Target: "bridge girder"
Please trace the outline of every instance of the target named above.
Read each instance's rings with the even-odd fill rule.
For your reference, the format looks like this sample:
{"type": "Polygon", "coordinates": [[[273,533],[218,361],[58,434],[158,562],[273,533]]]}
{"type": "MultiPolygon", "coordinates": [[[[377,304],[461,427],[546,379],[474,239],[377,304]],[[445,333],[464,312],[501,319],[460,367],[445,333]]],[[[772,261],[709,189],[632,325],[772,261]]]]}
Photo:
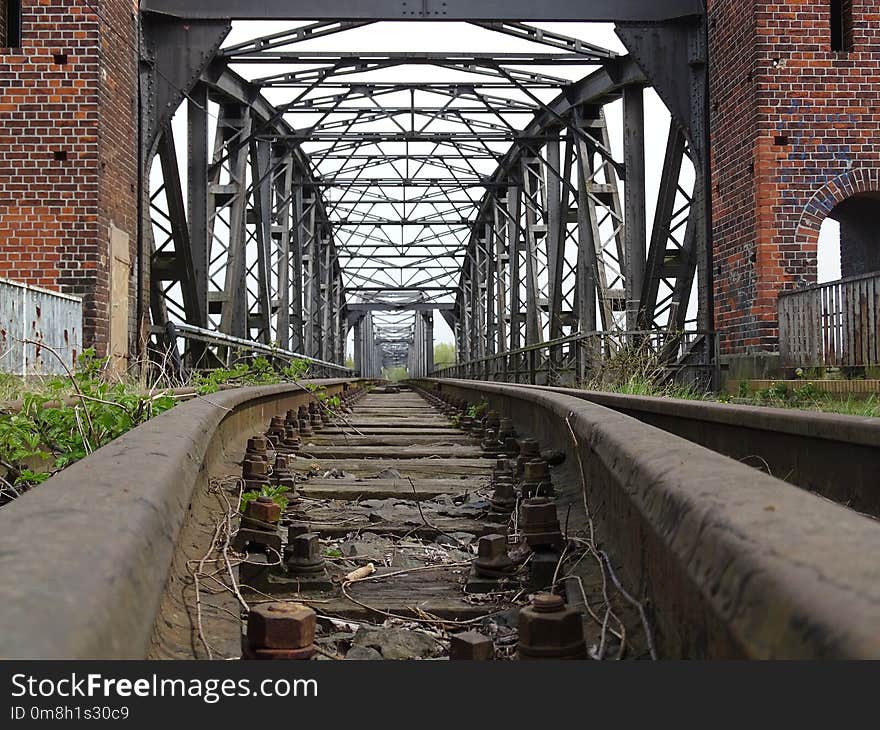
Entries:
{"type": "Polygon", "coordinates": [[[705,56],[701,2],[551,2],[538,9],[488,3],[452,4],[448,19],[466,19],[485,29],[554,47],[551,54],[423,53],[418,62],[474,76],[470,82],[440,83],[348,80],[352,68],[365,72],[393,69],[407,61],[400,53],[295,54],[278,48],[355,29],[384,18],[378,2],[341,4],[345,13],[324,7],[319,21],[217,51],[231,18],[262,17],[311,18],[304,4],[262,2],[251,12],[238,3],[147,0],[141,3],[146,49],[142,65],[145,182],[157,153],[163,183],[144,197],[152,218],[142,246],[151,253],[151,310],[156,331],[173,319],[335,362],[344,362],[349,329],[355,328],[355,363],[366,370],[406,361],[412,371],[430,372],[434,310],[453,327],[460,360],[477,359],[579,333],[647,329],[683,330],[695,271],[700,271],[700,324],[711,326],[705,124],[705,56]],[[653,231],[645,231],[643,88],[653,84],[673,114],[653,231]],[[613,4],[620,37],[634,53],[624,58],[587,43],[517,21],[577,12],[577,19],[604,19],[613,4]],[[187,99],[186,202],[171,117],[181,99],[187,99]],[[613,154],[605,106],[624,98],[624,159],[613,154]],[[308,68],[248,81],[229,66],[281,61],[308,68]],[[526,70],[530,64],[597,68],[578,82],[526,70]],[[405,355],[393,324],[375,318],[405,312],[409,336],[405,355]],[[294,93],[293,101],[273,105],[262,93],[268,88],[294,93]],[[685,63],[678,70],[666,67],[662,53],[685,63]],[[550,101],[541,92],[556,85],[561,92],[550,101]],[[431,94],[430,101],[416,102],[416,94],[431,94]]]}

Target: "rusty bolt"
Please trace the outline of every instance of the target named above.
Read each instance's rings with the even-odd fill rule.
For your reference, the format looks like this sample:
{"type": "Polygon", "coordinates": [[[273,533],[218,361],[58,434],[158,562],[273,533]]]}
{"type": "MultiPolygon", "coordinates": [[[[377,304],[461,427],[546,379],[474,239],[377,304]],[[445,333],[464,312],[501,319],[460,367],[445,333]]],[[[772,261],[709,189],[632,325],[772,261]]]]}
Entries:
{"type": "Polygon", "coordinates": [[[285,431],[282,443],[287,449],[299,449],[301,442],[299,435],[298,430],[289,424],[285,426],[285,431]]]}
{"type": "Polygon", "coordinates": [[[522,609],[519,614],[519,635],[518,658],[523,659],[586,659],[586,645],[584,637],[582,619],[579,612],[567,606],[561,596],[543,593],[535,596],[530,606],[522,609]]]}
{"type": "Polygon", "coordinates": [[[481,447],[484,453],[491,458],[495,458],[500,451],[501,447],[501,443],[498,441],[497,432],[495,429],[486,429],[485,436],[481,443],[481,447]]]}
{"type": "Polygon", "coordinates": [[[562,536],[555,502],[546,498],[531,498],[522,504],[521,529],[530,547],[560,546],[562,542],[562,536]]]}
{"type": "Polygon", "coordinates": [[[484,577],[499,577],[514,572],[516,567],[507,552],[507,536],[494,534],[481,537],[478,544],[478,556],[474,563],[477,574],[484,577]]]}
{"type": "Polygon", "coordinates": [[[246,460],[243,465],[243,478],[247,480],[260,480],[265,481],[268,474],[268,467],[267,462],[260,460],[246,460]]]}
{"type": "Polygon", "coordinates": [[[283,417],[279,416],[272,416],[269,427],[266,432],[266,436],[273,445],[277,445],[284,436],[285,430],[285,423],[283,417]]]}
{"type": "Polygon", "coordinates": [[[494,656],[494,644],[491,639],[475,631],[470,631],[451,636],[450,645],[449,660],[491,660],[494,656]]]}
{"type": "Polygon", "coordinates": [[[496,462],[493,472],[494,476],[511,475],[512,473],[512,466],[510,460],[504,457],[499,457],[496,462]]]}
{"type": "Polygon", "coordinates": [[[510,438],[516,438],[516,433],[512,419],[505,417],[500,419],[499,432],[499,438],[503,439],[510,438]]]}
{"type": "Polygon", "coordinates": [[[319,535],[312,533],[304,533],[298,535],[290,542],[285,550],[285,564],[288,572],[294,575],[304,575],[318,573],[323,570],[324,562],[321,552],[319,535]]]}
{"type": "Polygon", "coordinates": [[[245,455],[245,460],[259,460],[266,461],[268,458],[268,441],[264,436],[260,435],[248,439],[245,455]]]}
{"type": "Polygon", "coordinates": [[[530,438],[524,438],[519,440],[520,449],[522,455],[531,459],[540,457],[540,448],[537,440],[530,438]]]}
{"type": "Polygon", "coordinates": [[[547,462],[540,458],[534,459],[525,464],[525,468],[522,483],[523,494],[524,498],[528,499],[532,497],[547,496],[554,496],[554,491],[547,462]]]}
{"type": "Polygon", "coordinates": [[[500,418],[498,412],[493,410],[488,412],[486,416],[485,423],[487,429],[493,429],[497,430],[500,426],[500,418]]]}
{"type": "Polygon", "coordinates": [[[245,482],[245,487],[249,490],[260,489],[263,485],[268,484],[268,461],[248,459],[243,463],[242,473],[242,477],[245,482]]]}
{"type": "Polygon", "coordinates": [[[291,545],[298,536],[309,533],[309,527],[308,523],[300,521],[292,521],[288,527],[288,544],[291,545]]]}
{"type": "Polygon", "coordinates": [[[516,464],[516,476],[522,476],[524,473],[525,466],[529,461],[540,457],[540,445],[535,439],[527,438],[519,440],[519,455],[516,464]]]}
{"type": "Polygon", "coordinates": [[[260,497],[249,502],[245,513],[248,518],[271,524],[279,522],[281,517],[281,507],[271,497],[260,497]]]}
{"type": "Polygon", "coordinates": [[[549,479],[550,475],[548,465],[545,460],[539,458],[529,461],[525,466],[525,478],[534,481],[549,479]]]}
{"type": "Polygon", "coordinates": [[[495,483],[495,489],[490,501],[491,510],[495,513],[500,514],[509,514],[513,512],[516,502],[516,494],[511,476],[501,476],[496,478],[495,483]]]}
{"type": "Polygon", "coordinates": [[[276,602],[256,605],[249,611],[247,625],[247,639],[251,649],[302,649],[310,646],[315,642],[316,616],[315,611],[301,604],[276,602]]]}
{"type": "Polygon", "coordinates": [[[279,453],[276,457],[273,476],[276,484],[286,487],[291,491],[295,489],[296,483],[295,476],[291,468],[288,456],[279,453]]]}

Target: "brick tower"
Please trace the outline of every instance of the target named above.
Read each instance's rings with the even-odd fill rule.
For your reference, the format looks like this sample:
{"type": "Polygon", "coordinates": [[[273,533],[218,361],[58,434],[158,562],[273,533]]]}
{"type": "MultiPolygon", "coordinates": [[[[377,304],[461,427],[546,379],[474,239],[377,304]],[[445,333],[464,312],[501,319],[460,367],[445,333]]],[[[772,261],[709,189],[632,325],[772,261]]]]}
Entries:
{"type": "Polygon", "coordinates": [[[83,343],[124,357],[132,350],[137,329],[135,308],[137,219],[137,0],[0,0],[0,227],[0,276],[84,297],[83,343]]]}
{"type": "Polygon", "coordinates": [[[716,326],[721,335],[721,353],[732,361],[772,364],[777,345],[777,294],[816,281],[819,230],[826,216],[840,220],[843,276],[880,270],[880,2],[876,0],[788,0],[782,3],[759,0],[709,0],[709,28],[712,63],[711,88],[711,123],[713,150],[713,232],[716,326]]]}

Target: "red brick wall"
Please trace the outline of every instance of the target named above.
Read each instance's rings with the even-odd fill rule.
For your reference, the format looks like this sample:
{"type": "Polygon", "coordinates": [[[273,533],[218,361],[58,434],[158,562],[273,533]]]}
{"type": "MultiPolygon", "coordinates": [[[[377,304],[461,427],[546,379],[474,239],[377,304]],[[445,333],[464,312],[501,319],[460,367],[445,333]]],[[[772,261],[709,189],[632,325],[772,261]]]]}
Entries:
{"type": "Polygon", "coordinates": [[[131,12],[136,6],[135,0],[91,0],[99,15],[83,0],[24,0],[22,12],[22,49],[16,54],[0,54],[0,276],[84,297],[84,342],[105,351],[108,331],[109,283],[109,228],[111,220],[136,240],[136,112],[131,104],[135,94],[136,51],[131,12]]]}
{"type": "Polygon", "coordinates": [[[724,354],[777,349],[777,293],[815,280],[818,234],[822,221],[836,204],[856,192],[880,189],[880,4],[875,0],[852,0],[853,26],[853,52],[844,54],[831,52],[830,3],[826,0],[792,0],[768,3],[760,0],[710,0],[710,26],[713,169],[713,237],[716,291],[716,321],[724,354]]]}
{"type": "MultiPolygon", "coordinates": [[[[138,106],[137,57],[136,51],[138,0],[100,0],[102,22],[101,67],[102,71],[99,95],[99,225],[107,245],[111,224],[129,234],[130,259],[132,268],[129,285],[130,323],[129,343],[131,351],[136,352],[137,323],[135,315],[137,279],[134,268],[137,264],[137,243],[138,133],[137,128],[138,106]]],[[[108,322],[104,320],[96,325],[96,338],[106,341],[108,322]]]]}

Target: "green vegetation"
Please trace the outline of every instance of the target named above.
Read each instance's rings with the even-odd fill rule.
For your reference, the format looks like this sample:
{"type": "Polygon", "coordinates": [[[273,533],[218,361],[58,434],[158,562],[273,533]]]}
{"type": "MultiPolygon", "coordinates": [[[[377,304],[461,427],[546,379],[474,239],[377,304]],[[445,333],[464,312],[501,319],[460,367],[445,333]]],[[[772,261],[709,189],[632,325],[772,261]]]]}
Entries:
{"type": "Polygon", "coordinates": [[[740,383],[736,398],[699,391],[693,388],[671,383],[660,385],[667,370],[658,355],[646,344],[624,347],[594,370],[589,380],[582,384],[583,389],[621,394],[694,400],[700,400],[802,410],[872,417],[880,417],[880,401],[873,395],[867,398],[850,398],[843,400],[822,392],[814,384],[807,382],[793,387],[787,382],[774,382],[768,388],[755,392],[750,391],[746,381],[740,383]]]}
{"type": "Polygon", "coordinates": [[[593,370],[589,379],[583,385],[583,389],[634,395],[690,399],[704,399],[705,394],[673,383],[660,385],[666,372],[666,368],[658,353],[654,352],[648,340],[642,343],[623,347],[593,370]]]}
{"type": "Polygon", "coordinates": [[[262,356],[255,359],[250,363],[245,362],[239,363],[230,368],[223,368],[202,373],[194,373],[190,383],[200,394],[205,395],[215,392],[222,386],[230,385],[239,387],[244,386],[267,385],[299,380],[308,374],[308,363],[303,360],[294,360],[277,370],[268,359],[262,356]]]}
{"type": "Polygon", "coordinates": [[[408,372],[406,368],[398,366],[399,367],[383,368],[383,378],[393,382],[399,382],[408,379],[408,372]]]}
{"type": "MultiPolygon", "coordinates": [[[[68,376],[48,378],[29,385],[20,379],[9,375],[0,376],[0,393],[3,401],[22,400],[22,409],[0,411],[0,505],[12,499],[133,428],[174,406],[178,401],[164,390],[146,392],[136,384],[108,376],[107,361],[96,357],[93,349],[88,349],[78,359],[75,371],[68,376]]],[[[222,386],[245,386],[273,384],[300,380],[309,373],[306,361],[294,360],[277,369],[268,358],[258,357],[250,363],[239,363],[229,368],[194,374],[189,382],[199,395],[214,393],[222,386]]],[[[310,391],[331,409],[340,405],[339,397],[327,395],[324,387],[307,384],[310,391]]]]}
{"type": "Polygon", "coordinates": [[[259,491],[253,490],[242,493],[240,507],[240,512],[245,513],[248,503],[260,497],[269,497],[284,510],[288,504],[288,500],[286,496],[287,488],[282,486],[265,486],[259,491]]]}
{"type": "Polygon", "coordinates": [[[880,403],[875,395],[870,395],[866,398],[857,398],[850,396],[844,400],[824,393],[811,383],[790,387],[786,382],[774,382],[768,388],[757,391],[753,395],[749,392],[747,383],[741,382],[739,390],[740,398],[758,405],[851,415],[870,417],[880,417],[880,403]]]}
{"type": "Polygon", "coordinates": [[[584,389],[633,395],[691,400],[715,401],[724,404],[735,403],[739,404],[820,412],[869,417],[880,417],[880,400],[873,394],[865,398],[850,397],[845,400],[823,393],[809,383],[790,390],[786,383],[775,383],[765,389],[752,393],[741,386],[736,397],[699,392],[687,387],[675,385],[658,386],[651,382],[638,379],[632,379],[623,383],[604,383],[600,386],[590,383],[583,385],[584,389]]]}
{"type": "Polygon", "coordinates": [[[328,395],[324,386],[319,385],[312,383],[307,383],[303,385],[307,390],[315,395],[317,400],[329,408],[339,408],[341,405],[341,399],[335,395],[332,396],[328,395]]]}
{"type": "Polygon", "coordinates": [[[38,391],[30,391],[23,388],[17,394],[23,402],[21,411],[0,413],[0,463],[7,473],[2,485],[7,498],[44,481],[53,473],[84,457],[132,428],[173,407],[175,400],[164,393],[154,394],[141,392],[132,385],[120,381],[112,382],[103,377],[104,361],[96,358],[93,350],[87,350],[78,358],[77,371],[68,378],[57,377],[42,382],[38,391]],[[72,406],[64,402],[71,399],[75,401],[72,406]]]}
{"type": "Polygon", "coordinates": [[[452,366],[456,364],[456,349],[454,344],[450,343],[440,343],[434,346],[434,365],[435,369],[440,369],[452,366]]]}

